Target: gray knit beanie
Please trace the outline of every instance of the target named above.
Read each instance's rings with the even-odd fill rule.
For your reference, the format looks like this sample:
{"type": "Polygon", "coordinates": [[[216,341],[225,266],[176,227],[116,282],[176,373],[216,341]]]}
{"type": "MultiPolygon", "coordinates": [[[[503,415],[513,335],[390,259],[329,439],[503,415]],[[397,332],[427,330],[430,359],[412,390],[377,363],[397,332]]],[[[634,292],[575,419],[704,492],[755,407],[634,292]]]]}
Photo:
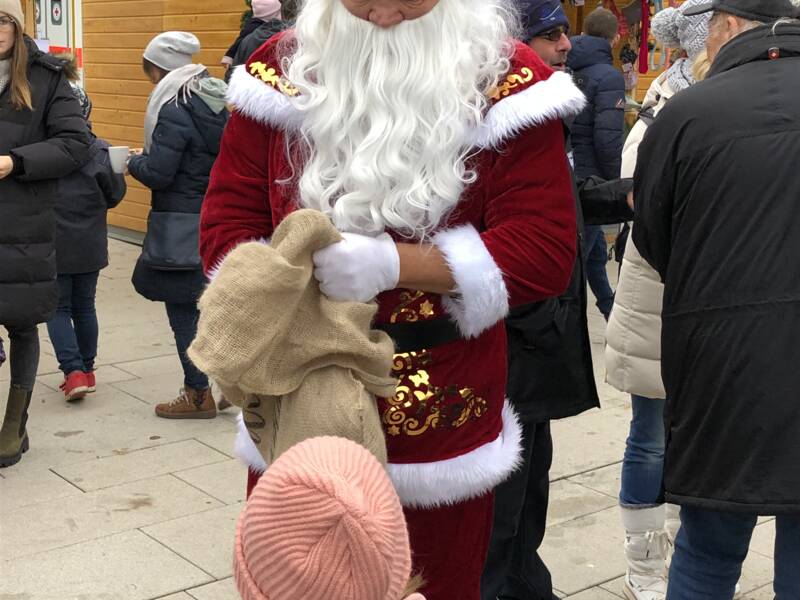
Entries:
{"type": "Polygon", "coordinates": [[[193,63],[192,56],[200,51],[201,47],[200,42],[193,33],[179,31],[168,31],[160,34],[151,40],[144,52],[144,58],[159,67],[169,72],[193,63]]]}
{"type": "Polygon", "coordinates": [[[709,33],[708,24],[711,17],[711,13],[692,16],[686,16],[683,11],[704,3],[708,0],[687,0],[678,8],[667,8],[657,13],[653,19],[651,27],[654,35],[659,42],[669,47],[685,49],[690,60],[694,60],[700,52],[704,50],[709,33]]]}
{"type": "Polygon", "coordinates": [[[4,13],[14,19],[16,23],[24,28],[25,23],[24,16],[20,0],[0,0],[0,13],[4,13]]]}

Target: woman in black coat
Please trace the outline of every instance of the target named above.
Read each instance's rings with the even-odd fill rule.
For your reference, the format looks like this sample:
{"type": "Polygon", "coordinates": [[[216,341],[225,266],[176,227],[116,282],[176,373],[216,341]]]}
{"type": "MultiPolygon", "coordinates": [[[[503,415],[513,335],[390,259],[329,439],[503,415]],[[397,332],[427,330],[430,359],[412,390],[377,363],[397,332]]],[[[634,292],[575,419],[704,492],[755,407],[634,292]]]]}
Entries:
{"type": "MultiPolygon", "coordinates": [[[[209,77],[204,66],[192,64],[192,55],[201,49],[196,37],[185,32],[168,32],[155,37],[144,52],[144,71],[156,87],[150,98],[145,126],[146,150],[131,157],[128,164],[130,174],[152,190],[152,207],[145,249],[135,268],[133,282],[137,291],[148,300],[164,302],[184,372],[184,386],[176,400],[155,406],[156,415],[166,418],[214,418],[216,409],[207,377],[192,364],[186,353],[195,335],[199,314],[196,303],[206,283],[197,254],[200,209],[207,189],[210,172],[219,151],[222,134],[228,117],[224,99],[226,88],[224,82],[209,77]],[[179,244],[178,223],[190,223],[195,214],[191,244],[197,263],[185,261],[187,244],[179,244]],[[174,259],[174,265],[155,262],[148,248],[156,248],[169,259],[174,259]]],[[[185,225],[179,230],[185,233],[185,225]]]]}
{"type": "Polygon", "coordinates": [[[88,148],[87,128],[78,104],[62,72],[63,63],[39,51],[36,46],[22,31],[22,11],[18,1],[4,4],[11,13],[0,12],[0,224],[0,322],[10,333],[11,386],[0,436],[0,468],[17,463],[29,445],[26,429],[27,413],[38,367],[39,347],[37,325],[50,319],[57,305],[54,207],[57,179],[68,174],[84,162],[88,148]]]}

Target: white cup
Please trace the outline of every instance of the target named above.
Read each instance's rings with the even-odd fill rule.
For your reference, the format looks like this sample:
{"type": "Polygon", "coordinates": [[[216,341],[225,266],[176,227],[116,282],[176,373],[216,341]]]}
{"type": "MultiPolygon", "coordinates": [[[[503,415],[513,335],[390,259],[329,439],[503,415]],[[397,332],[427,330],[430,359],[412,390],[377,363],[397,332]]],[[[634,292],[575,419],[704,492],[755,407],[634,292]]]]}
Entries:
{"type": "Polygon", "coordinates": [[[124,173],[126,168],[130,150],[128,146],[113,146],[108,148],[109,157],[112,169],[115,173],[122,174],[124,173]]]}

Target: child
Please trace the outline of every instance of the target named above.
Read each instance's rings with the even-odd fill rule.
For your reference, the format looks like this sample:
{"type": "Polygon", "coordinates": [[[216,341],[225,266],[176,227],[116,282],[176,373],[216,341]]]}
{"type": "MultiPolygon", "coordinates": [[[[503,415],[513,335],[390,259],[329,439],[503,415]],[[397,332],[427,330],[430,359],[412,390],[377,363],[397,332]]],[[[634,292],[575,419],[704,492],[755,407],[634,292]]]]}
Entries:
{"type": "MultiPolygon", "coordinates": [[[[60,180],[58,200],[56,204],[56,254],[59,296],[58,309],[52,320],[47,323],[48,332],[65,379],[61,387],[67,401],[75,401],[94,391],[96,387],[94,368],[99,330],[95,307],[96,288],[100,270],[108,265],[106,212],[120,203],[126,192],[126,184],[123,176],[112,172],[107,150],[109,144],[91,134],[92,141],[88,161],[79,170],[60,180]]],[[[73,83],[74,94],[79,101],[88,126],[92,105],[84,91],[73,83]]],[[[74,82],[78,75],[73,63],[64,70],[68,78],[74,82]]]]}
{"type": "Polygon", "coordinates": [[[357,600],[426,600],[421,594],[413,593],[417,585],[410,577],[411,563],[409,540],[402,508],[386,472],[373,455],[354,442],[333,436],[306,440],[282,454],[261,478],[239,519],[234,552],[234,576],[239,593],[244,600],[350,599],[357,600]]]}

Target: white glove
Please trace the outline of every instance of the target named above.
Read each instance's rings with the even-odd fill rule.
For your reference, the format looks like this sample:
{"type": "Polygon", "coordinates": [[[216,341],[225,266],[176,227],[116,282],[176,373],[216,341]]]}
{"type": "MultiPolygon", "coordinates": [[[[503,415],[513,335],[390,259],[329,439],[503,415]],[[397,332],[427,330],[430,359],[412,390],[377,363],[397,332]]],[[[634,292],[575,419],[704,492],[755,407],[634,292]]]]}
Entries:
{"type": "Polygon", "coordinates": [[[396,244],[386,232],[375,238],[351,233],[343,233],[343,241],[333,244],[314,253],[313,260],[315,265],[314,276],[319,282],[321,291],[330,299],[336,301],[346,301],[369,302],[382,292],[396,288],[399,282],[400,270],[400,260],[396,244]]]}

